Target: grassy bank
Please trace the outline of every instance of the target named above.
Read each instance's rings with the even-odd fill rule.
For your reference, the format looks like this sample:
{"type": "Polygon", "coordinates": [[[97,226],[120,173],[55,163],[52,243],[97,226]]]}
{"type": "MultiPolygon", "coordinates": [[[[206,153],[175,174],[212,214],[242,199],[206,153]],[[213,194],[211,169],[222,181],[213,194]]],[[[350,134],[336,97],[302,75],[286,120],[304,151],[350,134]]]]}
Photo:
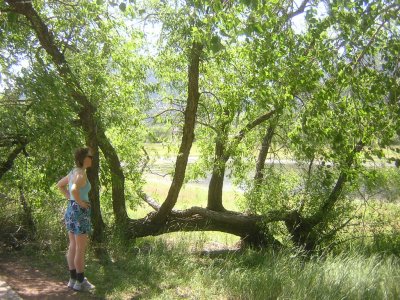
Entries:
{"type": "MultiPolygon", "coordinates": [[[[108,262],[93,260],[89,263],[88,273],[94,275],[93,281],[100,287],[97,291],[99,295],[108,299],[130,299],[135,296],[145,299],[396,299],[400,298],[400,261],[398,257],[388,253],[397,253],[392,249],[397,243],[382,244],[382,239],[377,239],[378,235],[361,239],[349,240],[336,249],[335,254],[307,257],[295,250],[286,250],[281,252],[244,250],[244,252],[229,252],[222,255],[206,255],[202,254],[205,249],[218,251],[224,248],[233,249],[238,241],[238,237],[218,232],[195,232],[191,233],[175,233],[153,238],[140,239],[134,244],[115,247],[108,262]]],[[[364,211],[366,224],[375,224],[381,229],[379,237],[387,237],[388,229],[384,229],[378,221],[387,218],[386,223],[392,229],[391,223],[399,210],[399,204],[372,200],[364,211]]],[[[176,209],[184,209],[194,205],[206,207],[207,190],[203,187],[188,183],[180,194],[176,209]]],[[[169,183],[151,176],[144,188],[152,197],[163,201],[168,191],[169,183]]],[[[243,196],[239,193],[229,190],[224,192],[224,204],[229,209],[238,210],[237,204],[243,196]]],[[[151,209],[144,206],[130,213],[132,217],[142,217],[151,209]]],[[[361,233],[361,227],[355,225],[344,235],[351,236],[361,233]]],[[[378,232],[371,228],[363,227],[362,236],[370,236],[378,232]]]]}
{"type": "MultiPolygon", "coordinates": [[[[182,241],[181,245],[170,248],[161,243],[151,249],[149,253],[139,253],[121,258],[109,267],[103,267],[104,273],[99,284],[104,288],[98,293],[111,298],[128,298],[133,294],[150,299],[175,299],[179,298],[196,299],[354,299],[399,299],[400,291],[398,283],[400,272],[398,259],[390,257],[383,258],[376,256],[364,257],[353,254],[322,258],[317,257],[307,260],[292,253],[257,252],[249,251],[214,258],[201,256],[186,251],[187,245],[182,241]],[[110,269],[112,274],[106,274],[110,269]]],[[[96,271],[100,266],[93,265],[96,271]]]]}
{"type": "MultiPolygon", "coordinates": [[[[233,251],[215,255],[210,252],[205,254],[199,250],[210,246],[209,242],[201,239],[190,233],[180,235],[173,244],[168,237],[145,238],[128,245],[122,245],[110,240],[109,245],[113,244],[108,257],[96,258],[93,249],[89,250],[86,274],[96,286],[96,295],[106,299],[375,299],[400,299],[400,261],[398,257],[387,255],[361,255],[356,251],[334,255],[307,257],[298,252],[289,250],[278,252],[245,250],[241,252],[233,251]]],[[[30,260],[38,269],[51,265],[53,275],[63,280],[67,279],[64,260],[61,253],[52,252],[48,253],[39,252],[31,253],[24,251],[25,255],[30,255],[30,260]]]]}

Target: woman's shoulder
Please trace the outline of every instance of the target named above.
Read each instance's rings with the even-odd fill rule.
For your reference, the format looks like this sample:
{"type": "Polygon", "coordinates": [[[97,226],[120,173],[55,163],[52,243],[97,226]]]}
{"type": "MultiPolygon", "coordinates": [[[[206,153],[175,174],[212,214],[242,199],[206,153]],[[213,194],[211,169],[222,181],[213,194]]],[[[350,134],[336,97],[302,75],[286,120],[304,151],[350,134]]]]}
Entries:
{"type": "Polygon", "coordinates": [[[86,180],[86,175],[85,171],[79,168],[74,168],[71,172],[71,178],[73,182],[79,182],[77,181],[83,182],[81,181],[85,182],[86,180]]]}
{"type": "Polygon", "coordinates": [[[76,166],[73,170],[77,173],[79,173],[84,174],[85,172],[85,170],[81,168],[77,167],[76,166]]]}

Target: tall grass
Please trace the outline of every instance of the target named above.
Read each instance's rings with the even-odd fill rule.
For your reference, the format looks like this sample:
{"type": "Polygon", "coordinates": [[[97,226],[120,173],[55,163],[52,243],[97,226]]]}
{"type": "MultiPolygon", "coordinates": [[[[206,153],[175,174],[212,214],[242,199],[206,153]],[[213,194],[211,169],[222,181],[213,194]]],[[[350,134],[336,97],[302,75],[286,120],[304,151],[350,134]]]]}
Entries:
{"type": "MultiPolygon", "coordinates": [[[[249,249],[215,254],[211,253],[205,254],[199,250],[206,248],[210,241],[203,239],[197,239],[191,232],[172,240],[166,236],[145,238],[127,243],[112,237],[108,240],[109,257],[96,258],[91,247],[87,259],[87,267],[85,273],[96,286],[95,296],[106,299],[285,299],[400,299],[400,258],[390,255],[361,255],[356,251],[332,255],[307,257],[301,252],[291,249],[277,252],[271,250],[257,251],[249,249]]],[[[61,280],[67,280],[68,276],[65,266],[65,259],[60,251],[28,252],[30,264],[49,273],[61,280]]]]}
{"type": "MultiPolygon", "coordinates": [[[[251,250],[237,250],[238,237],[218,232],[206,232],[172,233],[157,237],[140,238],[134,241],[122,241],[110,231],[105,245],[109,256],[96,258],[94,246],[88,253],[86,274],[96,286],[96,296],[107,299],[363,299],[400,299],[400,258],[391,253],[399,254],[400,239],[398,233],[398,225],[394,220],[398,219],[399,207],[398,203],[370,202],[363,213],[364,219],[370,224],[376,224],[376,228],[354,224],[348,232],[342,236],[345,242],[327,255],[317,255],[310,257],[295,249],[288,249],[277,252],[270,250],[257,251],[251,250]],[[374,237],[356,241],[347,240],[357,233],[374,237]],[[222,249],[232,249],[225,252],[211,252],[222,249]],[[392,226],[389,220],[395,222],[392,226]]],[[[63,214],[57,212],[63,205],[55,200],[36,213],[38,245],[25,250],[31,264],[44,265],[44,271],[48,272],[51,265],[53,273],[60,279],[66,280],[68,276],[64,256],[67,240],[64,228],[59,219],[63,214]]],[[[178,200],[176,209],[183,209],[193,206],[206,206],[207,190],[203,187],[188,183],[183,189],[178,200]]],[[[144,188],[146,192],[161,202],[165,199],[169,186],[168,182],[151,176],[144,188]]],[[[229,190],[224,192],[224,206],[235,211],[237,201],[242,195],[229,190]]],[[[130,218],[144,217],[151,209],[145,205],[129,211],[130,218]]]]}
{"type": "MultiPolygon", "coordinates": [[[[238,238],[229,234],[209,232],[174,233],[156,237],[141,239],[130,245],[118,245],[118,241],[112,242],[110,248],[111,257],[109,262],[99,261],[90,261],[88,273],[95,276],[91,279],[98,285],[97,294],[108,299],[129,299],[136,297],[143,299],[400,299],[400,259],[395,256],[375,254],[362,249],[363,243],[346,244],[346,252],[338,252],[323,256],[306,257],[300,252],[290,249],[278,252],[246,250],[238,252],[232,251],[218,256],[201,254],[203,249],[234,248],[238,238]]],[[[180,194],[176,209],[184,209],[194,205],[206,206],[207,190],[203,187],[187,184],[180,194]]],[[[169,187],[169,183],[152,176],[144,188],[151,196],[163,201],[169,187]]],[[[242,196],[232,191],[224,191],[225,204],[228,209],[237,209],[236,200],[242,196]]],[[[130,212],[132,217],[142,217],[150,210],[145,207],[130,212]]]]}
{"type": "Polygon", "coordinates": [[[400,299],[400,261],[398,257],[373,255],[368,256],[351,253],[335,255],[307,257],[300,252],[286,250],[281,252],[248,250],[225,253],[216,256],[205,255],[198,251],[192,251],[193,236],[189,235],[175,240],[175,244],[170,244],[168,240],[161,237],[143,239],[137,244],[115,250],[109,262],[92,260],[89,264],[88,273],[97,285],[97,294],[108,299],[130,299],[135,296],[141,299],[400,299]]]}

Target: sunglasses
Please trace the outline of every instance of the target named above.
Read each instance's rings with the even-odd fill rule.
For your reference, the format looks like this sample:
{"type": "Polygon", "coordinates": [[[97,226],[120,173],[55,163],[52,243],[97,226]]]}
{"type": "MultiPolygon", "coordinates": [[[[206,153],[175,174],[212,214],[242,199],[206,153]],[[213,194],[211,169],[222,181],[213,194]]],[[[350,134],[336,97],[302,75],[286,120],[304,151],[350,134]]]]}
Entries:
{"type": "Polygon", "coordinates": [[[86,156],[90,158],[93,159],[93,156],[91,155],[88,155],[86,156]]]}

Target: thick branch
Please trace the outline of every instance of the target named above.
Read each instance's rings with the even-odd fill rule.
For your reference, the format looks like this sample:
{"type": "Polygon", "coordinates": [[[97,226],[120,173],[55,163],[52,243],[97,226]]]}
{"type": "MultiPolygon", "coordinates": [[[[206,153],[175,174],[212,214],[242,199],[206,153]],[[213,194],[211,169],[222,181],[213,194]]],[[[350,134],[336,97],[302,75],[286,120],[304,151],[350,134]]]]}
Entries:
{"type": "MultiPolygon", "coordinates": [[[[172,232],[185,231],[218,231],[240,236],[244,242],[253,245],[258,246],[279,245],[280,243],[276,240],[268,232],[262,224],[265,218],[260,216],[250,216],[234,212],[217,212],[198,207],[193,207],[183,211],[171,211],[164,223],[155,223],[150,221],[155,213],[151,213],[143,219],[133,220],[129,221],[128,227],[132,238],[142,237],[152,235],[154,236],[172,232]]],[[[271,218],[267,217],[267,221],[279,220],[280,221],[291,217],[292,212],[285,212],[271,212],[271,218]]]]}
{"type": "Polygon", "coordinates": [[[268,154],[272,139],[273,136],[275,131],[275,124],[270,124],[266,133],[263,139],[260,152],[259,153],[256,166],[256,172],[254,178],[257,183],[260,183],[262,179],[264,176],[263,171],[264,173],[265,163],[268,154]]]}
{"type": "Polygon", "coordinates": [[[44,23],[34,8],[33,9],[32,3],[27,1],[23,2],[16,0],[5,0],[11,7],[14,11],[23,15],[28,19],[36,33],[41,45],[52,58],[55,63],[57,68],[60,73],[64,76],[68,75],[70,78],[71,72],[63,54],[59,50],[56,46],[53,34],[51,32],[44,23]]]}
{"type": "Polygon", "coordinates": [[[310,218],[310,223],[314,226],[320,222],[324,217],[333,207],[336,203],[340,196],[347,181],[348,177],[348,170],[345,170],[351,167],[354,161],[356,154],[360,152],[364,146],[361,140],[354,148],[347,160],[345,164],[345,169],[341,172],[335,185],[327,199],[325,200],[318,213],[310,218]]]}
{"type": "Polygon", "coordinates": [[[237,144],[245,137],[246,133],[250,131],[257,126],[264,122],[268,120],[273,116],[276,111],[277,110],[273,110],[259,117],[253,121],[247,124],[244,128],[240,130],[239,134],[234,138],[235,144],[237,144]]]}
{"type": "Polygon", "coordinates": [[[309,0],[303,0],[303,1],[296,11],[294,11],[288,14],[288,20],[304,12],[304,11],[309,0]]]}
{"type": "Polygon", "coordinates": [[[12,168],[14,161],[20,153],[24,151],[24,149],[28,142],[27,141],[23,141],[9,154],[6,160],[7,161],[2,162],[0,166],[0,180],[6,172],[10,170],[12,168]]]}
{"type": "Polygon", "coordinates": [[[174,176],[166,199],[153,219],[153,222],[157,223],[161,223],[166,220],[167,216],[175,205],[184,180],[188,158],[190,153],[190,151],[194,138],[194,131],[199,98],[199,72],[200,56],[203,46],[197,42],[193,43],[190,55],[190,61],[188,71],[188,94],[187,105],[185,111],[185,121],[183,129],[182,141],[180,147],[178,156],[176,162],[174,176]]]}

